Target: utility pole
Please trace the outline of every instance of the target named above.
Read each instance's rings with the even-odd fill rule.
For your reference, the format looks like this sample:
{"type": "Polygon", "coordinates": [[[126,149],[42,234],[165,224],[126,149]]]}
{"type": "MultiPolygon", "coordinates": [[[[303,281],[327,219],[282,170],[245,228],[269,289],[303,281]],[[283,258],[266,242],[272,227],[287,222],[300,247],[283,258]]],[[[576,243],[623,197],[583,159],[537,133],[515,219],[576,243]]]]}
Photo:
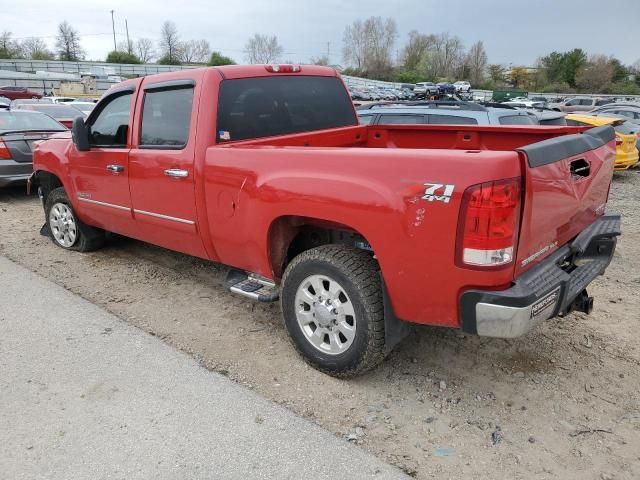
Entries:
{"type": "Polygon", "coordinates": [[[327,42],[327,63],[330,64],[331,64],[330,57],[330,42],[327,42]]]}
{"type": "Polygon", "coordinates": [[[117,51],[116,42],[115,30],[114,19],[114,10],[111,10],[110,13],[111,13],[112,21],[113,40],[114,44],[114,51],[117,51]]]}
{"type": "Polygon", "coordinates": [[[127,50],[130,55],[132,54],[132,46],[129,38],[128,23],[126,18],[125,20],[126,33],[127,43],[127,50]]]}

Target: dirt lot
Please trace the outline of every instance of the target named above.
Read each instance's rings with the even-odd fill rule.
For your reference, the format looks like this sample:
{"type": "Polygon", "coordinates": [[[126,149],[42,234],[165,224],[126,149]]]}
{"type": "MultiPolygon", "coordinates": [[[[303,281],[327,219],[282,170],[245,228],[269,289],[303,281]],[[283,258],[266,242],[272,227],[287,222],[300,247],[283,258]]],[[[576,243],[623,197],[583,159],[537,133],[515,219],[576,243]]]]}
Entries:
{"type": "Polygon", "coordinates": [[[467,336],[452,330],[421,328],[404,341],[378,370],[356,380],[338,380],[316,372],[299,359],[288,342],[277,304],[255,304],[227,293],[221,288],[225,268],[132,240],[117,238],[101,251],[87,254],[65,252],[37,233],[44,220],[37,198],[25,196],[21,190],[0,191],[0,253],[60,284],[199,359],[208,368],[216,370],[311,419],[340,436],[344,436],[418,478],[593,479],[640,479],[640,348],[638,342],[640,308],[640,172],[634,171],[615,175],[609,210],[623,213],[623,233],[612,267],[589,290],[597,299],[593,315],[574,314],[546,324],[524,338],[510,341],[467,336]]]}

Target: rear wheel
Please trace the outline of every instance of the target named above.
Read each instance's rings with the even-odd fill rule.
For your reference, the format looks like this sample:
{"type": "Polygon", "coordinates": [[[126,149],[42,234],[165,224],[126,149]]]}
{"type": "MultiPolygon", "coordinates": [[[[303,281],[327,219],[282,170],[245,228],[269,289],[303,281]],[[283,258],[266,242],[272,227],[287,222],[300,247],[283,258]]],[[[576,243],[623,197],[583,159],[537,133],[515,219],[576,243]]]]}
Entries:
{"type": "Polygon", "coordinates": [[[384,315],[381,284],[378,264],[369,253],[355,248],[339,245],[326,245],[306,251],[294,258],[283,275],[281,301],[285,323],[294,347],[309,364],[321,371],[337,377],[355,376],[373,368],[383,361],[385,354],[384,315]]]}
{"type": "Polygon", "coordinates": [[[73,250],[84,252],[95,250],[101,247],[104,242],[105,234],[103,230],[89,226],[81,222],[76,215],[64,189],[60,187],[51,191],[47,197],[45,203],[45,214],[48,228],[51,238],[55,244],[64,249],[73,250]]]}

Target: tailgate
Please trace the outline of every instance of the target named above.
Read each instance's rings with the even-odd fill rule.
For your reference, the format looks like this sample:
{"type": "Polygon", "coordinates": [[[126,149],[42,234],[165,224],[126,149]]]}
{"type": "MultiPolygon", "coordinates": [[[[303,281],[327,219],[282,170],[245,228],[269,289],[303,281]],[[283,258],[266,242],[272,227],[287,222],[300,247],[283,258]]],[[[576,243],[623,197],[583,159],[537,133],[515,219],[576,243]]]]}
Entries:
{"type": "Polygon", "coordinates": [[[533,144],[518,149],[524,160],[525,194],[515,271],[516,277],[535,265],[576,236],[604,213],[615,162],[615,133],[613,127],[606,126],[591,129],[581,134],[575,134],[558,137],[533,144]]]}

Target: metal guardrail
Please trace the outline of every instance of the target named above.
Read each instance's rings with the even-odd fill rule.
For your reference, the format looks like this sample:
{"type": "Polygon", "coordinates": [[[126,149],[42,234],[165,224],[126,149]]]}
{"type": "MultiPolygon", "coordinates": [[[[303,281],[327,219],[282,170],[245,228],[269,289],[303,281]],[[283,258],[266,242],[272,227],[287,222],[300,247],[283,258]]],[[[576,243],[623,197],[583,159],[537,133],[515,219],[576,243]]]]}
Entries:
{"type": "Polygon", "coordinates": [[[198,66],[176,65],[138,64],[116,64],[101,62],[79,62],[32,60],[10,59],[0,59],[0,70],[7,70],[28,73],[34,73],[38,71],[42,71],[79,74],[82,73],[92,73],[109,75],[130,76],[142,76],[151,74],[198,68],[198,66]]]}

